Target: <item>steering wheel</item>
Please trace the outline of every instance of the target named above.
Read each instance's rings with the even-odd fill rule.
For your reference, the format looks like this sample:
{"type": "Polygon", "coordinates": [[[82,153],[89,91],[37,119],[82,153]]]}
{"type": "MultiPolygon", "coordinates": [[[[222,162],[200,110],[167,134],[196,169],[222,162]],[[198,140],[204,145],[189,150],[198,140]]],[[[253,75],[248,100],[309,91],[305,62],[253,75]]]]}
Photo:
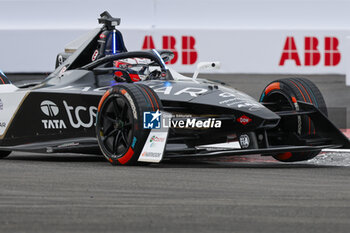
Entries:
{"type": "Polygon", "coordinates": [[[147,80],[156,80],[160,79],[161,75],[161,72],[157,70],[153,70],[155,71],[150,72],[148,76],[147,80]]]}
{"type": "Polygon", "coordinates": [[[133,83],[133,81],[130,76],[128,71],[127,70],[115,67],[97,67],[92,70],[93,71],[95,75],[108,74],[114,74],[116,72],[121,72],[122,74],[122,76],[120,77],[115,77],[115,80],[119,82],[125,80],[120,80],[120,78],[124,78],[127,83],[133,83]]]}

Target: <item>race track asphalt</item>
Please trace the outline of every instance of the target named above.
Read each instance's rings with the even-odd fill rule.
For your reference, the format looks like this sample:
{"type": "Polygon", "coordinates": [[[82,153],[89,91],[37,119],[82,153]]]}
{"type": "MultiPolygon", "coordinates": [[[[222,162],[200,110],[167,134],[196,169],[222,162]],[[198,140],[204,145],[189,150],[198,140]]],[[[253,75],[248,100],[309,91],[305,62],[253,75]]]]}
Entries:
{"type": "MultiPolygon", "coordinates": [[[[286,232],[290,233],[303,232],[350,232],[350,153],[325,153],[310,161],[306,162],[282,164],[275,161],[271,157],[249,156],[215,159],[204,161],[176,161],[144,166],[122,167],[113,167],[101,157],[91,155],[55,154],[51,155],[17,152],[0,161],[0,232],[161,232],[286,232]]],[[[261,95],[255,91],[258,86],[262,89],[272,77],[259,77],[243,75],[234,79],[224,76],[220,77],[239,89],[246,88],[251,95],[261,95]]],[[[340,106],[350,104],[343,100],[338,101],[334,98],[327,103],[340,106]]],[[[321,92],[328,93],[326,85],[333,85],[325,78],[317,82],[324,83],[321,92]]],[[[349,98],[344,87],[338,83],[339,93],[345,93],[343,99],[349,98]]]]}
{"type": "Polygon", "coordinates": [[[317,162],[306,162],[295,164],[286,164],[278,163],[269,158],[250,156],[201,162],[197,161],[169,162],[156,165],[125,167],[114,167],[100,157],[76,155],[43,155],[24,153],[15,153],[9,157],[0,161],[0,232],[150,232],[308,232],[348,232],[350,228],[350,169],[349,154],[340,157],[343,161],[333,164],[333,158],[324,158],[317,162]]]}

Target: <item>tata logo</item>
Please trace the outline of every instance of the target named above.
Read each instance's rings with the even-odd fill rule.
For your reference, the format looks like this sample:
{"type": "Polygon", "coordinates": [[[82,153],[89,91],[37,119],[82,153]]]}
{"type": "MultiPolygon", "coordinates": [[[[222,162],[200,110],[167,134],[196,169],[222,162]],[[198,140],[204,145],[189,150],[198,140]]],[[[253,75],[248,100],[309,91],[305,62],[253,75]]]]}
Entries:
{"type": "Polygon", "coordinates": [[[54,102],[46,100],[44,101],[40,104],[40,107],[43,113],[47,116],[53,117],[58,115],[59,111],[59,109],[57,105],[54,102]]]}
{"type": "MultiPolygon", "coordinates": [[[[177,46],[177,41],[175,37],[170,35],[164,35],[166,36],[162,36],[162,49],[172,51],[174,54],[174,58],[169,62],[166,63],[169,64],[176,64],[181,54],[181,64],[184,65],[192,65],[197,61],[198,57],[198,53],[195,48],[196,41],[194,37],[192,36],[182,36],[181,39],[181,51],[179,52],[180,51],[176,48],[177,46]]],[[[154,41],[152,36],[150,35],[146,35],[143,42],[142,48],[143,50],[147,50],[156,49],[154,41]]]]}
{"type": "Polygon", "coordinates": [[[157,129],[161,128],[161,114],[158,109],[156,112],[144,112],[144,125],[143,123],[144,129],[157,129]]]}
{"type": "MultiPolygon", "coordinates": [[[[338,51],[339,42],[338,38],[334,37],[325,37],[324,40],[323,54],[321,48],[319,48],[319,39],[316,37],[304,37],[304,66],[315,66],[319,65],[322,55],[324,56],[324,66],[336,66],[340,63],[341,59],[341,54],[339,50],[338,51]]],[[[302,66],[300,58],[300,54],[295,41],[294,37],[287,37],[284,45],[281,57],[279,62],[279,66],[284,66],[286,61],[292,61],[298,66],[302,66]]]]}
{"type": "MultiPolygon", "coordinates": [[[[41,102],[40,107],[42,112],[47,116],[51,118],[52,118],[56,117],[59,113],[59,109],[57,105],[53,102],[48,100],[44,100],[46,101],[41,102]]],[[[61,119],[43,119],[42,122],[44,128],[47,129],[65,129],[67,128],[65,122],[61,119]]]]}
{"type": "MultiPolygon", "coordinates": [[[[67,115],[70,126],[74,128],[91,128],[94,124],[96,117],[97,107],[93,106],[88,107],[82,106],[70,106],[67,102],[63,100],[63,104],[65,112],[67,115]],[[82,118],[88,120],[83,121],[82,118]]],[[[45,129],[66,129],[67,127],[65,122],[62,118],[62,114],[59,114],[60,110],[58,106],[53,102],[48,100],[44,100],[40,105],[41,111],[47,116],[51,119],[42,119],[42,123],[45,129]]]]}

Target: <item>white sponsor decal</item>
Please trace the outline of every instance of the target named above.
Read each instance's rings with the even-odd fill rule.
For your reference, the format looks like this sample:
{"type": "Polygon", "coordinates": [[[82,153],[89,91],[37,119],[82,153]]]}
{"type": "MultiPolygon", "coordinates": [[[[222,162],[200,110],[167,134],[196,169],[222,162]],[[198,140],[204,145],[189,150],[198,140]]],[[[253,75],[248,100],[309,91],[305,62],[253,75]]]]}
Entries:
{"type": "MultiPolygon", "coordinates": [[[[204,93],[208,91],[207,89],[194,87],[188,87],[174,93],[174,95],[180,95],[187,94],[193,97],[197,97],[199,95],[204,93]]],[[[158,93],[162,93],[165,95],[169,95],[171,92],[173,87],[171,86],[165,86],[167,87],[162,87],[154,89],[154,91],[158,93]]]]}
{"type": "Polygon", "coordinates": [[[240,144],[242,148],[248,148],[250,144],[250,140],[248,135],[244,134],[239,137],[240,144]]]}
{"type": "MultiPolygon", "coordinates": [[[[41,102],[40,107],[42,112],[47,116],[52,117],[56,117],[59,113],[59,109],[57,105],[53,102],[48,100],[45,100],[41,102]]],[[[41,120],[43,125],[45,129],[65,129],[67,128],[66,125],[63,120],[59,119],[44,119],[42,120],[41,120]]]]}
{"type": "Polygon", "coordinates": [[[44,101],[40,104],[40,107],[43,113],[47,116],[54,117],[52,116],[57,116],[59,112],[59,109],[57,105],[51,101],[46,100],[44,101]]]}
{"type": "Polygon", "coordinates": [[[191,95],[193,97],[197,97],[199,95],[204,93],[208,91],[207,89],[199,88],[189,87],[175,93],[174,95],[186,94],[184,93],[191,95]]]}
{"type": "MultiPolygon", "coordinates": [[[[63,101],[64,106],[69,120],[70,125],[74,128],[81,128],[79,127],[89,128],[93,126],[95,121],[97,111],[97,107],[93,106],[88,107],[80,106],[75,107],[69,106],[67,102],[63,101]],[[88,114],[89,118],[88,122],[83,122],[81,118],[81,114],[88,114]]],[[[44,100],[40,105],[41,111],[47,116],[52,117],[57,117],[60,111],[58,105],[53,102],[48,100],[44,100]]],[[[42,119],[42,123],[45,129],[66,129],[67,126],[63,119],[42,119]]]]}
{"type": "Polygon", "coordinates": [[[58,66],[62,65],[64,61],[63,56],[61,55],[59,55],[57,59],[58,61],[58,66]]]}
{"type": "Polygon", "coordinates": [[[162,160],[165,147],[168,134],[168,131],[164,132],[160,132],[155,129],[150,132],[143,149],[138,160],[138,161],[145,162],[153,162],[158,163],[162,160]]]}
{"type": "Polygon", "coordinates": [[[59,119],[55,120],[42,120],[43,125],[45,129],[65,129],[67,128],[63,120],[58,120],[59,119]]]}
{"type": "Polygon", "coordinates": [[[66,143],[58,146],[58,148],[72,147],[77,146],[80,144],[76,142],[72,142],[70,143],[66,143]]]}
{"type": "MultiPolygon", "coordinates": [[[[297,116],[298,125],[297,126],[297,131],[299,135],[301,135],[302,125],[301,118],[300,114],[299,116],[297,116]]],[[[300,109],[298,104],[297,102],[295,103],[294,104],[296,111],[300,111],[298,110],[300,109]]]]}
{"type": "Polygon", "coordinates": [[[0,118],[0,125],[1,123],[0,131],[0,135],[3,135],[10,124],[12,118],[16,112],[25,95],[27,94],[27,91],[18,91],[17,92],[18,88],[11,84],[2,84],[4,85],[0,85],[0,98],[2,103],[2,107],[3,111],[1,111],[0,118]]]}
{"type": "Polygon", "coordinates": [[[81,106],[79,106],[75,107],[75,111],[73,107],[68,105],[66,101],[63,101],[64,106],[66,110],[68,117],[70,123],[73,128],[81,128],[79,127],[89,128],[93,126],[95,121],[97,111],[97,107],[93,106],[90,106],[89,108],[81,106]],[[90,117],[88,122],[84,122],[82,121],[80,116],[80,112],[86,112],[88,113],[90,117]],[[75,116],[75,120],[74,121],[73,116],[75,116]]]}
{"type": "Polygon", "coordinates": [[[248,108],[250,112],[251,111],[256,111],[264,107],[262,105],[249,97],[247,94],[247,96],[239,94],[239,95],[233,94],[235,93],[230,93],[224,92],[219,95],[220,97],[227,98],[232,97],[229,99],[227,99],[219,102],[219,104],[225,105],[228,106],[236,106],[239,108],[248,108]]]}
{"type": "Polygon", "coordinates": [[[240,143],[237,141],[235,141],[233,142],[219,143],[204,145],[197,146],[196,148],[200,149],[204,149],[203,148],[210,151],[210,150],[214,151],[221,150],[241,149],[240,143]]]}
{"type": "Polygon", "coordinates": [[[155,147],[166,140],[166,138],[164,137],[158,137],[155,135],[153,135],[150,140],[150,147],[155,147]]]}
{"type": "Polygon", "coordinates": [[[94,61],[95,61],[99,53],[98,49],[97,51],[96,49],[92,56],[91,60],[94,61]]]}
{"type": "Polygon", "coordinates": [[[162,87],[154,89],[155,92],[159,93],[163,93],[165,95],[169,95],[173,87],[171,86],[165,86],[167,87],[162,87]]]}

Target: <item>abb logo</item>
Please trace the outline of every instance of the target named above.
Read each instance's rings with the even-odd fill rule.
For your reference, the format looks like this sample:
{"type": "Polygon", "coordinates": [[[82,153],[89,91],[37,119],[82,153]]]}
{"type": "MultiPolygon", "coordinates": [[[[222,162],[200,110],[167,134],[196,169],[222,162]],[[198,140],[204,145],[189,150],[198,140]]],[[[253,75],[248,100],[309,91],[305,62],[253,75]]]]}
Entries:
{"type": "MultiPolygon", "coordinates": [[[[181,49],[181,55],[182,61],[180,62],[184,65],[190,65],[194,64],[197,60],[198,56],[198,52],[196,51],[195,46],[196,41],[194,37],[192,36],[182,36],[181,39],[182,44],[181,49]]],[[[163,49],[172,51],[174,54],[174,58],[169,62],[166,63],[168,64],[174,64],[178,61],[179,55],[179,53],[176,48],[176,38],[173,36],[163,36],[162,39],[162,47],[163,49]]],[[[155,49],[155,46],[154,41],[152,36],[148,35],[144,37],[144,39],[142,47],[143,50],[155,49]]]]}
{"type": "MultiPolygon", "coordinates": [[[[304,37],[304,66],[314,66],[318,65],[321,59],[321,53],[318,49],[319,42],[318,38],[314,37],[304,37]]],[[[337,66],[340,62],[341,58],[341,54],[338,49],[339,41],[336,37],[324,37],[324,66],[337,66]]],[[[301,66],[300,60],[294,37],[287,37],[285,43],[280,61],[278,66],[284,66],[286,60],[293,60],[297,66],[301,66]]]]}

